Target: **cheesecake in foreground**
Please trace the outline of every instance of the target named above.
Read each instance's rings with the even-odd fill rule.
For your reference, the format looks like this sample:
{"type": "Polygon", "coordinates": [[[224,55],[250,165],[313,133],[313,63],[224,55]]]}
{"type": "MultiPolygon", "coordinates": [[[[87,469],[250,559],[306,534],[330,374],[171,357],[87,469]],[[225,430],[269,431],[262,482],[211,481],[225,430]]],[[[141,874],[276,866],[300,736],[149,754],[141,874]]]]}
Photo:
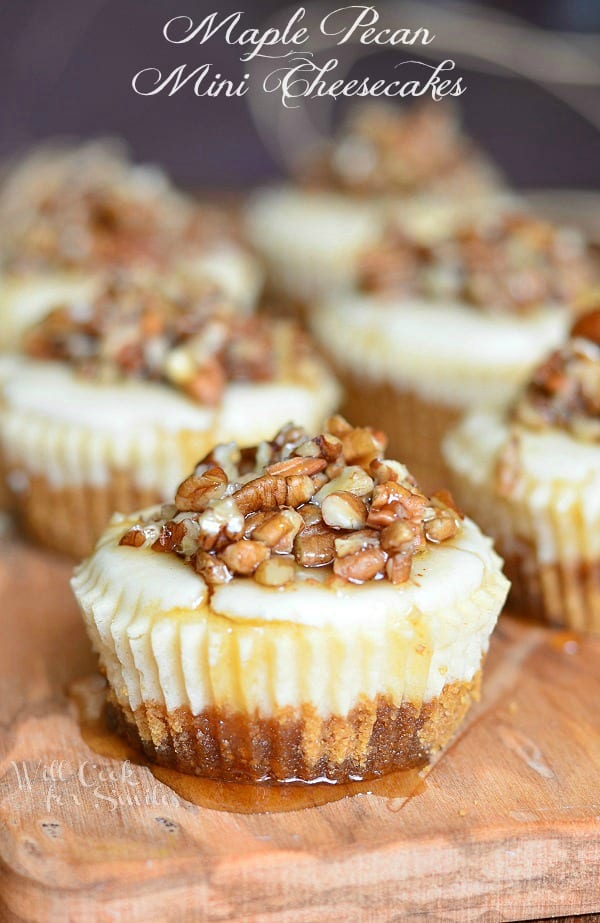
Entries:
{"type": "Polygon", "coordinates": [[[115,517],[90,558],[77,569],[72,585],[109,686],[108,713],[119,731],[140,745],[151,760],[196,775],[239,780],[350,780],[422,764],[451,737],[479,692],[482,666],[490,636],[509,589],[497,555],[475,524],[461,516],[448,493],[425,497],[403,464],[384,458],[384,436],[367,428],[354,429],[338,416],[316,438],[289,424],[271,441],[243,451],[233,444],[217,446],[179,487],[173,504],[126,517],[115,517]]]}

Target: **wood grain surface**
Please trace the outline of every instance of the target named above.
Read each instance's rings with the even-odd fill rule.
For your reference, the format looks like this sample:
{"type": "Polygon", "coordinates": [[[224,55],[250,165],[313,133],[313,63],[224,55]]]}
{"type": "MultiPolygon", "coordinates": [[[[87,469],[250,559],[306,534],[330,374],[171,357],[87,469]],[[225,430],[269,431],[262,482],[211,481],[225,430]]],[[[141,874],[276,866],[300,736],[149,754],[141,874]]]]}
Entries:
{"type": "Polygon", "coordinates": [[[504,615],[494,637],[485,673],[483,697],[448,750],[438,759],[418,793],[409,798],[360,794],[314,808],[288,813],[246,815],[205,809],[183,800],[144,767],[100,756],[83,742],[74,706],[64,691],[73,679],[93,672],[94,662],[68,586],[69,562],[6,541],[0,548],[0,920],[85,923],[92,921],[251,921],[257,923],[353,923],[357,921],[485,921],[547,918],[600,911],[600,809],[600,639],[576,639],[504,615]]]}

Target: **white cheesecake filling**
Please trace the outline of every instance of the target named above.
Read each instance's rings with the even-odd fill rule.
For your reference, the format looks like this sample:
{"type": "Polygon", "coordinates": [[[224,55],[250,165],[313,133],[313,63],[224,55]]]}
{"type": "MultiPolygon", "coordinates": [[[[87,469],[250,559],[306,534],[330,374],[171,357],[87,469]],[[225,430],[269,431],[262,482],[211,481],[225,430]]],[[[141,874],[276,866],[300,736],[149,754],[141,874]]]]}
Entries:
{"type": "Polygon", "coordinates": [[[541,563],[592,561],[600,560],[600,445],[579,441],[567,432],[556,429],[536,432],[520,427],[510,428],[500,413],[478,411],[469,415],[444,440],[443,453],[447,463],[471,497],[472,508],[489,506],[488,512],[483,509],[482,521],[502,537],[503,547],[514,545],[520,540],[531,542],[541,563]],[[514,487],[508,497],[499,497],[496,485],[496,467],[498,456],[514,433],[518,435],[513,449],[515,477],[514,487]]]}
{"type": "Polygon", "coordinates": [[[439,304],[414,300],[402,302],[375,296],[349,295],[328,299],[313,312],[311,323],[314,334],[339,367],[376,383],[389,382],[404,390],[412,390],[425,398],[460,408],[485,403],[501,405],[511,399],[540,358],[563,340],[571,320],[566,308],[551,305],[524,317],[492,316],[465,304],[453,303],[439,304]]]}
{"type": "Polygon", "coordinates": [[[237,578],[217,589],[210,600],[204,581],[176,556],[117,545],[120,537],[137,518],[129,517],[112,522],[93,555],[77,569],[72,584],[93,642],[120,703],[137,709],[145,700],[165,704],[167,708],[188,707],[195,713],[212,706],[271,714],[278,709],[312,704],[322,715],[347,713],[361,696],[389,695],[395,703],[431,701],[450,682],[470,682],[478,670],[509,587],[490,541],[468,520],[456,538],[442,546],[432,547],[414,562],[412,580],[399,588],[386,581],[332,586],[322,583],[329,570],[298,568],[294,583],[278,589],[262,587],[251,578],[237,578]]]}
{"type": "Polygon", "coordinates": [[[246,446],[270,437],[291,418],[310,430],[316,430],[336,406],[340,390],[320,362],[311,363],[310,384],[281,380],[265,383],[235,383],[228,385],[218,407],[202,406],[172,388],[151,382],[127,381],[113,385],[103,385],[80,378],[65,364],[22,359],[3,382],[0,438],[9,468],[26,475],[41,474],[56,488],[85,484],[100,487],[108,483],[115,469],[128,471],[138,487],[157,490],[162,497],[172,496],[179,482],[215,443],[235,440],[246,446]]]}
{"type": "MultiPolygon", "coordinates": [[[[53,309],[63,304],[75,305],[92,299],[101,288],[103,276],[102,272],[60,271],[49,271],[27,275],[0,274],[0,349],[9,350],[18,349],[23,334],[33,325],[40,321],[53,309]]],[[[218,284],[226,295],[234,301],[242,310],[250,312],[254,308],[262,286],[262,274],[255,260],[242,250],[230,244],[222,244],[192,257],[187,256],[173,263],[169,270],[174,274],[190,275],[205,278],[218,284]]]]}
{"type": "Polygon", "coordinates": [[[357,200],[338,194],[297,190],[291,187],[279,187],[260,191],[250,202],[246,218],[248,236],[266,261],[274,283],[279,288],[289,294],[309,298],[351,285],[355,279],[359,254],[376,244],[383,230],[384,215],[381,203],[357,200]]]}

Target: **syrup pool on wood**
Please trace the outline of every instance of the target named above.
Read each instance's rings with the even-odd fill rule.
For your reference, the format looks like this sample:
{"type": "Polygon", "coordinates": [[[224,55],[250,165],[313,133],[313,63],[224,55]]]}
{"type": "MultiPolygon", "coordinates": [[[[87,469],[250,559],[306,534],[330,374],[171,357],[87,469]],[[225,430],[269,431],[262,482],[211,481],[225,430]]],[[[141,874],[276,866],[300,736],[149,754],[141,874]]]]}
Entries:
{"type": "Polygon", "coordinates": [[[345,798],[361,795],[372,795],[398,801],[397,811],[411,798],[425,791],[426,766],[394,773],[374,779],[345,783],[315,782],[261,783],[248,783],[226,782],[189,775],[153,764],[140,752],[108,728],[103,717],[106,683],[100,675],[91,675],[70,683],[68,694],[77,707],[82,738],[91,750],[102,756],[147,767],[157,780],[166,785],[182,798],[203,808],[245,814],[281,813],[316,807],[345,798]]]}

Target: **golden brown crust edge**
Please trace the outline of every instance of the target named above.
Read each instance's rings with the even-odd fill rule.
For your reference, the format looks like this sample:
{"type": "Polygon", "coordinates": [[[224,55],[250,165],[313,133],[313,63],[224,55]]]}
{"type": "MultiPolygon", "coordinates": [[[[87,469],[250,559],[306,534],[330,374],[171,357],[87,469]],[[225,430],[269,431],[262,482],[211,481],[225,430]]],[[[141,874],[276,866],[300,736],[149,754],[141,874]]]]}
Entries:
{"type": "Polygon", "coordinates": [[[388,437],[387,455],[391,458],[400,458],[417,479],[422,489],[428,493],[448,485],[449,474],[441,453],[441,445],[444,437],[461,418],[462,411],[421,397],[413,391],[402,389],[388,382],[374,382],[335,364],[330,355],[329,360],[336,376],[342,387],[345,398],[340,412],[348,418],[354,426],[370,425],[384,431],[388,437]]]}
{"type": "Polygon", "coordinates": [[[325,779],[338,782],[373,777],[426,764],[432,754],[444,746],[457,729],[473,701],[479,699],[481,676],[479,671],[471,681],[448,684],[439,696],[427,703],[394,705],[388,697],[381,695],[373,699],[363,698],[346,716],[338,715],[322,718],[311,705],[305,704],[300,710],[284,709],[271,718],[242,714],[234,714],[212,708],[195,715],[186,707],[167,711],[164,705],[149,702],[134,712],[118,703],[112,691],[108,694],[106,716],[110,727],[144,752],[149,761],[189,774],[218,779],[254,782],[270,779],[280,781],[325,779]]]}
{"type": "Polygon", "coordinates": [[[64,553],[76,558],[83,558],[91,553],[114,512],[129,513],[161,502],[161,498],[157,492],[151,489],[139,488],[134,485],[128,472],[113,470],[108,481],[104,486],[80,485],[56,488],[42,475],[28,475],[28,485],[23,491],[14,491],[11,500],[11,506],[24,533],[36,543],[52,550],[64,553]]]}

